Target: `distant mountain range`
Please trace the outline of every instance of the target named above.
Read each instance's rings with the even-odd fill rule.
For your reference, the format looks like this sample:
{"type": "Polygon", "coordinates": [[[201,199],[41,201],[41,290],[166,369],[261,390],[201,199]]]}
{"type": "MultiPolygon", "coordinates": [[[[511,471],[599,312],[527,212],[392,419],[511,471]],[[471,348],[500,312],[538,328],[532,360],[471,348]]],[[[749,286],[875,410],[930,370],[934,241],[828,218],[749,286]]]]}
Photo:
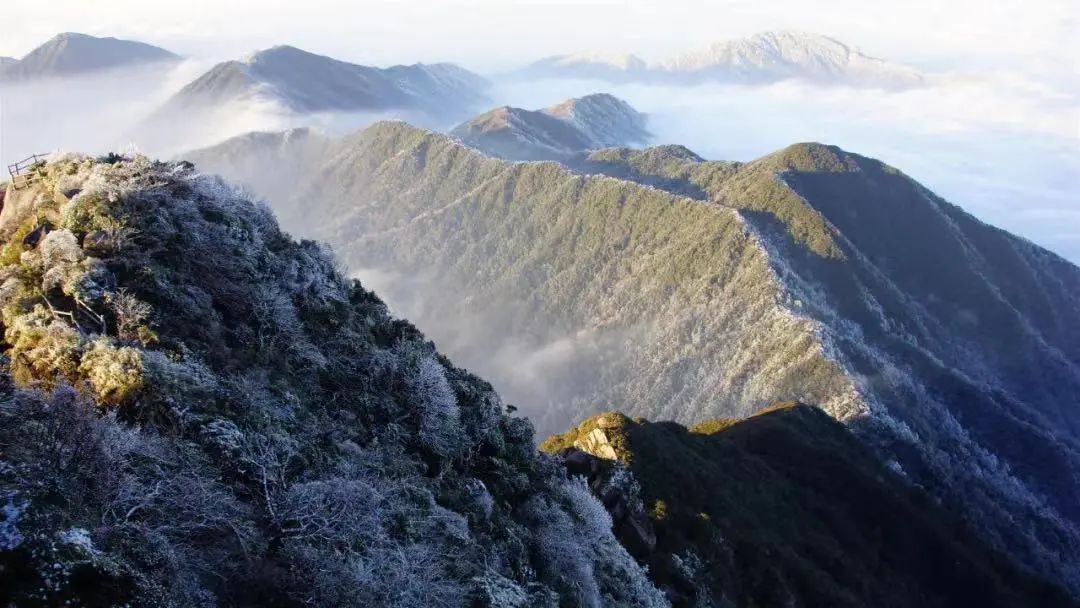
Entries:
{"type": "Polygon", "coordinates": [[[443,128],[457,123],[486,105],[488,81],[474,73],[449,63],[403,65],[381,68],[353,64],[288,46],[277,46],[240,59],[219,63],[181,89],[137,125],[130,137],[153,149],[174,150],[215,143],[261,125],[274,126],[310,120],[312,115],[321,114],[324,121],[341,123],[344,131],[378,119],[407,119],[427,126],[443,128]]]}
{"type": "Polygon", "coordinates": [[[262,136],[190,155],[204,170],[226,174],[268,197],[288,230],[330,241],[346,262],[458,360],[486,375],[547,432],[602,409],[619,408],[632,415],[691,423],[721,416],[745,416],[774,401],[792,399],[814,404],[851,426],[898,471],[960,511],[995,547],[1004,548],[1033,568],[1080,589],[1080,510],[1075,481],[1080,475],[1080,414],[1073,405],[1080,388],[1080,269],[1044,249],[980,222],[885,164],[829,146],[801,143],[749,163],[707,162],[677,145],[645,150],[610,149],[584,154],[565,163],[508,163],[485,157],[444,136],[396,123],[382,123],[346,139],[331,141],[302,168],[287,150],[313,150],[306,138],[262,136]],[[295,174],[295,186],[275,191],[261,186],[263,175],[295,174]],[[235,161],[261,154],[286,160],[253,169],[235,161]]]}
{"type": "Polygon", "coordinates": [[[647,77],[649,70],[648,64],[641,58],[631,54],[592,52],[570,54],[553,56],[541,59],[516,72],[514,76],[527,77],[536,77],[597,79],[618,82],[630,81],[647,77]]]}
{"type": "Polygon", "coordinates": [[[168,110],[218,105],[236,101],[271,101],[288,110],[300,113],[339,111],[381,111],[389,109],[415,109],[441,113],[466,110],[485,100],[482,90],[488,85],[483,78],[453,64],[395,66],[385,69],[354,64],[315,54],[290,46],[278,46],[252,54],[244,59],[220,63],[179,91],[167,104],[168,110]]]}
{"type": "Polygon", "coordinates": [[[921,86],[926,79],[914,69],[873,57],[830,37],[804,32],[781,31],[760,33],[748,38],[719,42],[704,50],[683,54],[651,65],[635,55],[586,53],[545,58],[518,71],[516,76],[531,78],[584,78],[620,82],[650,82],[684,84],[720,82],[759,84],[795,79],[824,84],[841,84],[892,89],[921,86]]]}
{"type": "Polygon", "coordinates": [[[64,77],[80,75],[111,69],[156,63],[177,62],[181,57],[161,48],[140,42],[110,38],[100,38],[78,33],[61,33],[36,48],[21,59],[0,58],[0,80],[23,81],[52,77],[64,77]]]}
{"type": "Polygon", "coordinates": [[[564,159],[586,150],[646,142],[651,136],[646,128],[646,117],[624,101],[608,94],[595,94],[572,99],[537,112],[506,106],[490,110],[456,127],[450,134],[466,143],[496,157],[512,160],[553,160],[564,159]]]}

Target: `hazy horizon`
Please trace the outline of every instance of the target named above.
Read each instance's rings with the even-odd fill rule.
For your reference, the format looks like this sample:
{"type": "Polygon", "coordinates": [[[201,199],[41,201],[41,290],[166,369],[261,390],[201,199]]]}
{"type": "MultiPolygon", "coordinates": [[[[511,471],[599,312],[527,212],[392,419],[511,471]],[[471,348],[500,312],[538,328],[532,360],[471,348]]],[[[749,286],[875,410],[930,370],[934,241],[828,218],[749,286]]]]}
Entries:
{"type": "Polygon", "coordinates": [[[65,31],[143,40],[191,58],[221,59],[284,43],[355,62],[385,64],[453,60],[480,71],[496,71],[548,55],[593,50],[639,53],[647,60],[766,30],[805,30],[832,36],[875,55],[925,68],[952,70],[992,68],[1068,72],[1070,56],[1075,68],[1077,10],[1069,0],[1040,1],[1039,11],[1019,0],[996,1],[992,7],[970,0],[942,3],[931,0],[875,4],[841,0],[826,7],[785,0],[769,2],[672,0],[661,4],[607,0],[542,2],[515,0],[455,0],[432,2],[310,0],[302,4],[283,0],[226,3],[192,0],[183,12],[133,0],[109,0],[91,5],[73,0],[56,0],[47,14],[19,11],[7,16],[5,38],[0,41],[0,55],[19,57],[53,35],[65,31]]]}

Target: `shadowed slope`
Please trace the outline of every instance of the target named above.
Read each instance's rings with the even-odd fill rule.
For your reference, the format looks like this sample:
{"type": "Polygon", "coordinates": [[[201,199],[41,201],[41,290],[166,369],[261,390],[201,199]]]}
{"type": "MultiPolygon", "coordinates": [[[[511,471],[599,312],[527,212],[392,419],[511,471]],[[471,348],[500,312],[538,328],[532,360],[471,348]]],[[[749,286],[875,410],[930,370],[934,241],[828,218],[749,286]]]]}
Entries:
{"type": "MultiPolygon", "coordinates": [[[[567,433],[545,440],[542,449],[567,454],[568,467],[582,458],[572,455],[574,448],[597,452],[598,446],[609,445],[640,485],[640,497],[656,535],[655,548],[638,557],[648,564],[653,577],[682,606],[700,605],[710,599],[715,605],[872,607],[1033,606],[1073,606],[1065,592],[1023,573],[977,538],[962,522],[877,459],[851,433],[816,408],[783,403],[745,420],[710,420],[688,428],[672,423],[652,423],[609,413],[589,419],[567,433]]],[[[633,501],[616,474],[619,468],[601,464],[589,484],[605,502],[627,508],[626,503],[613,500],[612,493],[633,501]]]]}

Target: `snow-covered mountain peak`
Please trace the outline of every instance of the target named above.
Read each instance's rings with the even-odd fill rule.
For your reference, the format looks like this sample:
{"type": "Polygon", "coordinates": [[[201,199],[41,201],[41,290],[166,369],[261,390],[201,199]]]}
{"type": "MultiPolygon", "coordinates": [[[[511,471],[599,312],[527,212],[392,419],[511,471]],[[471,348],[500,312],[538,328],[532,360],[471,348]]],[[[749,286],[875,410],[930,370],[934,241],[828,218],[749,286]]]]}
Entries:
{"type": "Polygon", "coordinates": [[[868,55],[829,36],[801,31],[771,31],[756,34],[747,38],[717,42],[704,50],[683,54],[660,64],[657,68],[672,73],[708,73],[754,81],[796,78],[821,82],[847,82],[853,84],[894,87],[919,85],[923,79],[915,70],[868,55]]]}
{"type": "Polygon", "coordinates": [[[654,64],[649,64],[634,55],[613,55],[609,53],[582,53],[549,57],[524,68],[519,74],[526,77],[595,78],[618,82],[636,81],[692,84],[711,81],[748,83],[767,83],[790,79],[799,79],[817,83],[886,88],[902,88],[922,85],[925,78],[912,68],[873,57],[832,37],[810,32],[783,30],[762,32],[748,37],[717,42],[703,49],[678,55],[654,64]]]}
{"type": "Polygon", "coordinates": [[[460,125],[452,131],[452,135],[469,145],[494,156],[514,160],[550,160],[563,159],[586,150],[645,142],[651,137],[646,127],[646,117],[624,101],[609,94],[593,94],[578,98],[573,98],[541,110],[528,110],[507,106],[494,108],[460,125]]]}
{"type": "Polygon", "coordinates": [[[571,99],[547,108],[543,112],[571,123],[588,136],[596,147],[602,147],[624,145],[628,143],[642,143],[650,139],[646,124],[646,116],[635,109],[628,103],[610,94],[599,93],[571,99]]]}

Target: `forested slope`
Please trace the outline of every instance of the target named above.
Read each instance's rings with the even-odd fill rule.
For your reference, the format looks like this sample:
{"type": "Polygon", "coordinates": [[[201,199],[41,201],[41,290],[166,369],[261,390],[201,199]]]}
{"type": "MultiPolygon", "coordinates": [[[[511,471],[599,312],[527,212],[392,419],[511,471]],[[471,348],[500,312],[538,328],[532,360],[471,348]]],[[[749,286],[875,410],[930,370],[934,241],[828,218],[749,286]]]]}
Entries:
{"type": "Polygon", "coordinates": [[[391,317],[377,296],[338,272],[333,259],[314,241],[296,242],[280,231],[271,213],[217,179],[198,175],[189,164],[68,156],[37,168],[32,189],[6,191],[0,216],[0,307],[4,331],[0,397],[0,593],[5,605],[165,606],[661,606],[667,603],[612,535],[608,515],[583,486],[537,450],[529,422],[505,415],[503,402],[487,383],[448,362],[410,323],[391,317]]]}

